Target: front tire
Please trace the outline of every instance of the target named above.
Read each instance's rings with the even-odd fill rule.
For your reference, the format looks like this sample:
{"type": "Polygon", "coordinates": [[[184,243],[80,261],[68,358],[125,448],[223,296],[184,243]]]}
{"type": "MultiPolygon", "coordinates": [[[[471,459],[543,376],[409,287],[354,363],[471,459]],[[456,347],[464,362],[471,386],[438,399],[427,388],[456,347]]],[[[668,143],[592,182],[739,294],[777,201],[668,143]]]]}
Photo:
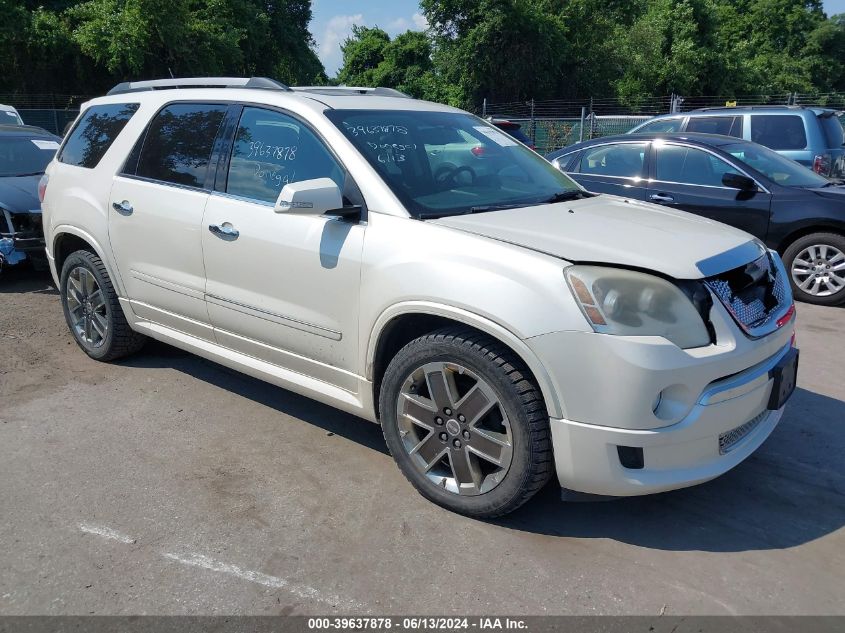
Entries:
{"type": "Polygon", "coordinates": [[[450,327],[418,338],[404,346],[391,361],[385,373],[380,392],[381,421],[386,442],[400,469],[413,486],[426,498],[452,511],[479,518],[489,518],[507,514],[525,503],[549,480],[553,471],[548,414],[539,389],[525,366],[513,352],[489,337],[466,328],[450,327]]]}
{"type": "Polygon", "coordinates": [[[845,302],[845,237],[838,234],[820,232],[801,237],[791,244],[784,252],[784,263],[789,273],[790,282],[795,298],[800,301],[820,305],[839,305],[845,302]]]}
{"type": "Polygon", "coordinates": [[[101,259],[95,253],[80,250],[69,255],[63,265],[60,280],[61,301],[66,322],[77,344],[91,358],[101,361],[111,361],[131,354],[141,349],[146,338],[129,327],[110,278],[101,259]]]}

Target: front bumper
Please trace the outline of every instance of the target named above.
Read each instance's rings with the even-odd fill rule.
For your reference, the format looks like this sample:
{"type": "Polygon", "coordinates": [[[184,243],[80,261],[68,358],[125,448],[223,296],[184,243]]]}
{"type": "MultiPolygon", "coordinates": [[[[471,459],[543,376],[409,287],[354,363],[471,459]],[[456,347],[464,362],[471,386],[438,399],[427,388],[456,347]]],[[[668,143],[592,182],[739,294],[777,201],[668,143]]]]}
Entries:
{"type": "Polygon", "coordinates": [[[564,417],[550,419],[556,469],[561,487],[594,495],[627,496],[655,493],[697,484],[718,476],[740,463],[762,444],[780,420],[783,410],[771,411],[767,409],[773,383],[769,371],[791,350],[795,319],[762,339],[752,340],[741,334],[725,313],[713,319],[719,344],[695,350],[682,350],[660,339],[610,336],[590,333],[560,332],[528,339],[548,371],[563,405],[564,417]],[[642,460],[631,467],[630,454],[642,460]]]}

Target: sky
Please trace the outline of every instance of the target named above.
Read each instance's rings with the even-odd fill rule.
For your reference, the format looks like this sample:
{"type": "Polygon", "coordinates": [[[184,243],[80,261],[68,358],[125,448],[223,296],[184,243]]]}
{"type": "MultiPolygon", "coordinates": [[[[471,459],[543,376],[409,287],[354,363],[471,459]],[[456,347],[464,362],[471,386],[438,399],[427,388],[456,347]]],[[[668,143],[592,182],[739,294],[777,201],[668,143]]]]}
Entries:
{"type": "MultiPolygon", "coordinates": [[[[352,25],[379,26],[393,36],[408,30],[425,30],[426,22],[420,12],[418,0],[313,0],[311,30],[317,45],[318,56],[323,63],[329,76],[333,78],[342,62],[340,45],[351,32],[352,25]]],[[[845,13],[845,0],[824,0],[825,11],[830,15],[845,13]]]]}

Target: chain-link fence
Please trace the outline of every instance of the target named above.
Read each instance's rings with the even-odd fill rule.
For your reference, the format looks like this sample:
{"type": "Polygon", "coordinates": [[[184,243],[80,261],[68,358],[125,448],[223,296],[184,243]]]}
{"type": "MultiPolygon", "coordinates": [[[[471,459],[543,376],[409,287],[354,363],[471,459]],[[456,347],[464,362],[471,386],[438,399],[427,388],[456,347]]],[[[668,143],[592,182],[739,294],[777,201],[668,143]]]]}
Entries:
{"type": "Polygon", "coordinates": [[[19,109],[18,111],[23,121],[26,125],[31,125],[43,128],[56,135],[63,136],[70,125],[75,119],[79,112],[78,108],[75,110],[65,109],[61,110],[57,109],[19,109]]]}
{"type": "Polygon", "coordinates": [[[645,97],[627,100],[608,98],[508,102],[492,103],[485,99],[476,112],[484,117],[503,118],[520,124],[524,133],[532,140],[538,152],[544,154],[580,141],[609,135],[625,133],[643,121],[656,115],[693,110],[699,108],[762,105],[816,106],[845,110],[845,93],[779,93],[767,95],[750,95],[738,97],[724,96],[706,96],[686,97],[674,94],[664,97],[645,97]]]}
{"type": "Polygon", "coordinates": [[[78,114],[80,104],[88,100],[90,96],[80,95],[52,94],[16,94],[0,93],[0,104],[12,106],[16,108],[25,124],[43,128],[61,137],[78,114]]]}

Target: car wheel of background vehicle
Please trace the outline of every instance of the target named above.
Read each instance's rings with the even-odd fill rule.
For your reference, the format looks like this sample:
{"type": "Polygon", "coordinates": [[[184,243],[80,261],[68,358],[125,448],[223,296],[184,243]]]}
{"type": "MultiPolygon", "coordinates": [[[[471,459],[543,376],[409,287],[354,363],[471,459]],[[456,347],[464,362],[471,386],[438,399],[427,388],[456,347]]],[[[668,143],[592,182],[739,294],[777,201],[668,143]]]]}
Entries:
{"type": "Polygon", "coordinates": [[[129,327],[113,286],[102,262],[94,253],[87,251],[76,251],[67,257],[62,268],[60,290],[63,309],[68,326],[77,343],[91,358],[102,361],[111,361],[136,352],[143,346],[146,338],[129,327]]]}
{"type": "Polygon", "coordinates": [[[784,262],[789,274],[790,282],[796,299],[804,302],[822,305],[838,305],[845,302],[845,237],[832,233],[814,233],[798,239],[787,248],[784,254],[784,262]]]}
{"type": "Polygon", "coordinates": [[[520,507],[549,480],[553,470],[548,414],[539,389],[524,364],[508,349],[491,338],[467,328],[451,327],[417,338],[399,351],[387,367],[380,391],[381,424],[388,447],[404,475],[421,494],[433,502],[459,513],[480,518],[500,516],[520,507]]]}

